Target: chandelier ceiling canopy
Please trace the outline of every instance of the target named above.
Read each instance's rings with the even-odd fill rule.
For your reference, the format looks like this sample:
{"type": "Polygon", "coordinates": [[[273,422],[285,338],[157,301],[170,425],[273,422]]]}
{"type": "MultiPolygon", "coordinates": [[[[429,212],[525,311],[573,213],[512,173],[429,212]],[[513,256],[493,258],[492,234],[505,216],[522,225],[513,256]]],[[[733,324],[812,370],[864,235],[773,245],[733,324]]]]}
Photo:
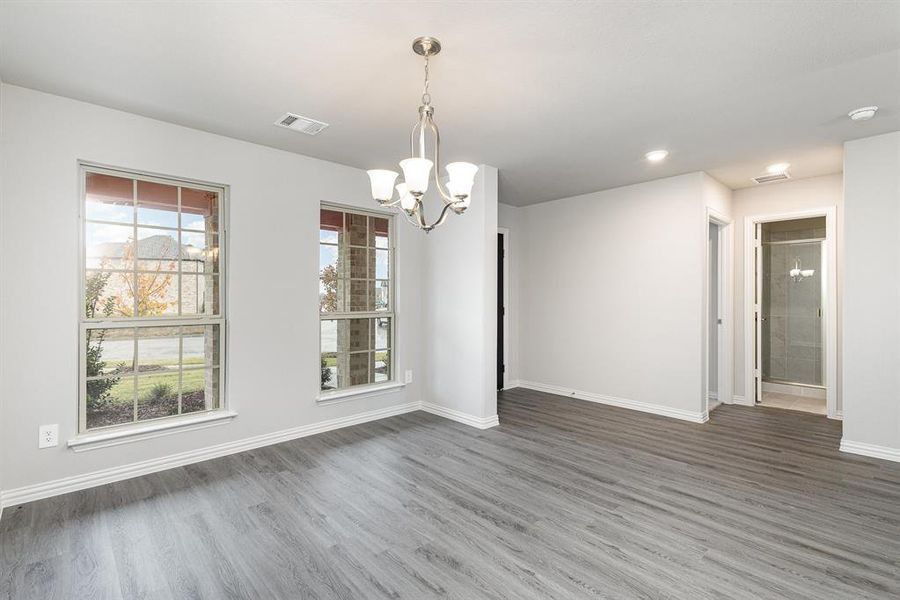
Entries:
{"type": "Polygon", "coordinates": [[[478,167],[470,162],[454,162],[446,165],[447,182],[446,190],[440,178],[440,132],[433,118],[434,111],[429,90],[429,59],[440,52],[441,44],[436,38],[420,37],[413,41],[413,52],[424,57],[424,83],[418,119],[412,130],[410,138],[410,157],[400,161],[399,166],[403,173],[403,181],[396,183],[399,173],[391,170],[377,169],[368,171],[373,198],[382,206],[400,206],[411,223],[427,233],[443,223],[451,211],[456,214],[462,214],[469,206],[475,177],[478,167]],[[433,179],[435,187],[443,201],[443,206],[437,219],[431,224],[427,223],[424,212],[423,197],[428,190],[429,179],[433,179]],[[432,158],[427,157],[427,136],[432,138],[432,158]],[[395,189],[398,195],[394,199],[395,189]]]}

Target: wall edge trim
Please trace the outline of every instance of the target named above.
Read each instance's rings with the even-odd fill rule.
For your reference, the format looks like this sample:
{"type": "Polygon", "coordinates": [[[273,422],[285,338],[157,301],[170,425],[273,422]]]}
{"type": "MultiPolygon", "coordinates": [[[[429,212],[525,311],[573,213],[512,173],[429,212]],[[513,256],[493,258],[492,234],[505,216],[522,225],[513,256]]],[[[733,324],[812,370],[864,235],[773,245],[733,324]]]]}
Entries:
{"type": "Polygon", "coordinates": [[[416,411],[422,409],[422,402],[412,402],[319,422],[219,444],[205,448],[187,451],[159,458],[141,461],[127,465],[103,469],[92,472],[0,491],[0,507],[12,506],[111,483],[225,456],[346,427],[416,411]]]}
{"type": "Polygon", "coordinates": [[[614,406],[658,415],[696,423],[706,423],[709,417],[707,410],[694,412],[643,402],[568,388],[524,380],[519,380],[519,386],[528,389],[614,406]]]}

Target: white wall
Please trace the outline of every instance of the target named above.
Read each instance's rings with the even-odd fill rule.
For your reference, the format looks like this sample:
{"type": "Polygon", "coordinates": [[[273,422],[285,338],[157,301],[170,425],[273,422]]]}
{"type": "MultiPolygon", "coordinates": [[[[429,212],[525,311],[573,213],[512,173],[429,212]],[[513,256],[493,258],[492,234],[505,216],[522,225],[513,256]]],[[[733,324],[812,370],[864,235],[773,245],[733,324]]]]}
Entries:
{"type": "Polygon", "coordinates": [[[843,346],[844,442],[867,445],[892,452],[893,460],[900,460],[900,131],[888,134],[847,142],[844,147],[845,246],[844,259],[845,281],[843,303],[844,327],[843,346]]]}
{"type": "Polygon", "coordinates": [[[428,402],[439,408],[471,417],[475,425],[487,425],[496,421],[496,296],[498,177],[496,168],[480,164],[470,207],[462,217],[451,215],[442,227],[430,234],[426,246],[426,288],[420,298],[427,308],[427,333],[426,344],[428,372],[428,402]]]}
{"type": "MultiPolygon", "coordinates": [[[[2,177],[0,216],[0,326],[0,395],[3,399],[0,428],[4,490],[188,451],[366,411],[418,401],[423,397],[426,349],[422,340],[424,313],[422,287],[426,246],[444,232],[438,231],[429,239],[401,221],[397,221],[398,370],[413,369],[417,377],[412,385],[383,395],[324,406],[315,404],[319,382],[318,341],[318,211],[321,200],[372,208],[367,179],[363,171],[17,87],[2,86],[2,177]],[[227,399],[240,416],[226,425],[81,453],[67,449],[64,442],[76,433],[78,332],[78,159],[229,184],[227,399]],[[61,446],[37,450],[38,425],[59,422],[61,446]]],[[[470,228],[472,220],[481,219],[479,234],[496,224],[496,212],[450,224],[470,228]]],[[[466,262],[479,263],[481,256],[465,256],[466,262]]],[[[491,274],[480,270],[478,286],[491,274]]],[[[453,374],[460,378],[472,374],[468,370],[453,374]]]]}
{"type": "Polygon", "coordinates": [[[520,208],[523,255],[520,277],[520,376],[524,383],[548,387],[684,418],[700,419],[705,408],[704,352],[707,314],[704,298],[706,274],[707,204],[728,210],[729,191],[702,172],[685,175],[520,208]]]}
{"type": "Polygon", "coordinates": [[[744,230],[747,217],[825,207],[835,207],[837,238],[838,347],[837,406],[841,410],[841,367],[842,361],[841,344],[842,328],[841,307],[843,288],[843,271],[844,237],[842,233],[844,215],[843,176],[839,173],[830,175],[736,190],[733,194],[734,234],[734,297],[733,301],[734,327],[734,394],[742,399],[747,397],[744,368],[744,303],[745,299],[744,280],[744,230]]]}
{"type": "Polygon", "coordinates": [[[498,213],[498,225],[510,230],[506,241],[507,251],[505,260],[507,275],[505,282],[508,299],[506,307],[506,386],[514,386],[520,377],[520,360],[519,356],[520,338],[520,277],[524,239],[521,225],[520,208],[500,203],[498,213]]]}
{"type": "MultiPolygon", "coordinates": [[[[0,206],[2,206],[3,182],[2,174],[5,170],[5,161],[3,149],[4,141],[4,130],[3,113],[5,89],[1,79],[0,82],[0,206]]],[[[2,386],[0,386],[0,490],[2,490],[4,485],[5,453],[4,445],[2,442],[4,415],[3,407],[4,401],[2,386]]],[[[2,260],[0,260],[0,314],[2,314],[4,281],[2,266],[2,260]]],[[[2,239],[3,241],[2,211],[0,211],[0,249],[3,248],[2,239]]],[[[2,319],[0,319],[0,346],[2,346],[4,338],[4,333],[2,319]]],[[[0,360],[0,383],[4,378],[4,366],[0,360]]],[[[2,515],[3,506],[0,503],[0,515],[2,515]]]]}

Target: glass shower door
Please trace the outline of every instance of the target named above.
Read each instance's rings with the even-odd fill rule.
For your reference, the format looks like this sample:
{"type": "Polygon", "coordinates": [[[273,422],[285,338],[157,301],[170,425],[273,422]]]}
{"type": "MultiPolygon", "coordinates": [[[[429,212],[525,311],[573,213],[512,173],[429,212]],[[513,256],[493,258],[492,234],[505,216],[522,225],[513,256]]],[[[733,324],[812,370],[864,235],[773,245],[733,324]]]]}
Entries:
{"type": "Polygon", "coordinates": [[[762,305],[762,379],[766,381],[820,387],[824,386],[824,343],[823,318],[824,281],[823,274],[824,240],[815,239],[764,243],[762,248],[763,268],[762,305]]]}

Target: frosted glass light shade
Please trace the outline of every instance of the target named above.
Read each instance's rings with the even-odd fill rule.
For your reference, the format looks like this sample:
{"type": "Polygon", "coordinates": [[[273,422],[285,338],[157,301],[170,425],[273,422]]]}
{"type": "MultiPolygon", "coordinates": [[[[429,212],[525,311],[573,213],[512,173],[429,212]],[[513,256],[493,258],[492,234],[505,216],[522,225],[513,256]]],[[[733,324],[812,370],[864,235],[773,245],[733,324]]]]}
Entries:
{"type": "Polygon", "coordinates": [[[415,206],[416,200],[409,192],[405,183],[399,183],[395,187],[399,195],[401,208],[407,211],[411,211],[415,206]]]}
{"type": "Polygon", "coordinates": [[[393,196],[394,184],[399,174],[394,171],[377,169],[367,171],[370,178],[371,188],[373,198],[380,203],[386,203],[390,201],[393,196]]]}
{"type": "Polygon", "coordinates": [[[433,163],[431,160],[423,158],[409,158],[400,162],[399,164],[403,172],[406,185],[409,192],[414,195],[422,195],[428,190],[428,181],[433,163]]]}
{"type": "Polygon", "coordinates": [[[465,206],[468,206],[475,175],[478,169],[476,165],[464,162],[455,162],[447,164],[446,169],[449,176],[448,188],[450,195],[459,200],[465,200],[465,206]]]}

